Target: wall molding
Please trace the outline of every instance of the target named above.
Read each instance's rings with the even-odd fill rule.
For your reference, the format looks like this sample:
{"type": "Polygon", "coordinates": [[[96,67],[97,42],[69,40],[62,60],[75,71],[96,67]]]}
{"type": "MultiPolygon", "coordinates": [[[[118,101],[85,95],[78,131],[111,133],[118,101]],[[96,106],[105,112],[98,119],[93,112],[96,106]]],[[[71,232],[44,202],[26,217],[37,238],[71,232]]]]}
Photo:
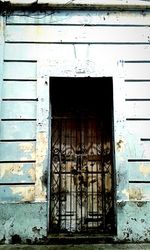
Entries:
{"type": "Polygon", "coordinates": [[[25,1],[17,0],[11,0],[7,1],[3,0],[0,0],[0,6],[2,11],[9,10],[7,11],[13,10],[24,9],[33,10],[45,10],[53,8],[54,9],[83,9],[110,10],[149,10],[150,8],[150,2],[147,0],[131,0],[127,1],[123,0],[111,0],[107,1],[103,0],[56,0],[23,0],[25,1]]]}

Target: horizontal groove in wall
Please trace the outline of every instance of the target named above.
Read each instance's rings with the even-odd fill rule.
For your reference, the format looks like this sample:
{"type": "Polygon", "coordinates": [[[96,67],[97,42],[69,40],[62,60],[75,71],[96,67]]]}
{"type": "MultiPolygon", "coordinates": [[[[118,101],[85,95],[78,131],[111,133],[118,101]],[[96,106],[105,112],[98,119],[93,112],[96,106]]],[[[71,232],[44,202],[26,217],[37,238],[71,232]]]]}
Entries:
{"type": "Polygon", "coordinates": [[[81,24],[65,23],[66,24],[61,23],[57,24],[59,23],[6,23],[6,26],[25,26],[23,25],[30,26],[79,26],[84,27],[82,26],[89,27],[150,27],[150,23],[149,25],[147,24],[118,24],[120,23],[116,24],[98,24],[90,23],[92,24],[80,23],[81,24]]]}
{"type": "Polygon", "coordinates": [[[5,185],[9,186],[7,185],[15,186],[13,185],[18,186],[24,186],[29,185],[27,186],[32,185],[30,186],[35,185],[35,182],[33,182],[29,183],[27,182],[23,183],[25,182],[21,183],[13,183],[15,182],[3,183],[1,181],[0,186],[7,186],[5,185]]]}
{"type": "Polygon", "coordinates": [[[25,82],[24,81],[28,82],[32,81],[30,82],[36,82],[38,80],[36,79],[3,79],[3,81],[11,81],[9,82],[13,81],[17,81],[15,82],[20,81],[21,83],[21,81],[25,82]]]}
{"type": "Polygon", "coordinates": [[[150,98],[128,98],[126,99],[124,100],[126,101],[150,101],[150,98]]]}
{"type": "Polygon", "coordinates": [[[78,45],[83,44],[92,44],[107,45],[150,45],[150,43],[148,42],[89,42],[91,43],[85,42],[60,42],[62,41],[58,42],[42,42],[26,41],[5,41],[5,43],[10,44],[80,44],[78,45]]]}
{"type": "Polygon", "coordinates": [[[150,159],[128,159],[128,162],[150,162],[150,159]]]}
{"type": "Polygon", "coordinates": [[[150,121],[150,118],[126,118],[126,121],[150,121]]]}
{"type": "Polygon", "coordinates": [[[142,138],[139,140],[144,141],[150,141],[150,138],[142,138]]]}
{"type": "Polygon", "coordinates": [[[2,101],[35,101],[33,102],[38,101],[38,98],[34,99],[11,99],[13,98],[9,99],[11,98],[7,99],[3,98],[5,99],[2,99],[2,101]]]}
{"type": "Polygon", "coordinates": [[[126,79],[123,81],[128,82],[150,82],[150,79],[126,79]]]}
{"type": "Polygon", "coordinates": [[[21,160],[19,161],[0,161],[0,164],[7,163],[36,163],[36,161],[34,160],[21,160]]]}
{"type": "Polygon", "coordinates": [[[36,119],[1,119],[1,121],[36,121],[36,119]]]}
{"type": "Polygon", "coordinates": [[[0,142],[33,142],[37,140],[35,139],[14,139],[10,140],[0,140],[0,142]]]}
{"type": "Polygon", "coordinates": [[[129,181],[129,183],[135,183],[135,184],[139,183],[144,184],[145,183],[149,183],[150,185],[150,181],[129,181]]]}
{"type": "Polygon", "coordinates": [[[133,60],[129,61],[123,61],[126,63],[132,63],[130,64],[135,63],[150,63],[150,61],[148,60],[137,60],[131,61],[133,60]]]}
{"type": "Polygon", "coordinates": [[[18,62],[23,63],[37,63],[37,60],[4,60],[5,64],[6,63],[18,62]]]}

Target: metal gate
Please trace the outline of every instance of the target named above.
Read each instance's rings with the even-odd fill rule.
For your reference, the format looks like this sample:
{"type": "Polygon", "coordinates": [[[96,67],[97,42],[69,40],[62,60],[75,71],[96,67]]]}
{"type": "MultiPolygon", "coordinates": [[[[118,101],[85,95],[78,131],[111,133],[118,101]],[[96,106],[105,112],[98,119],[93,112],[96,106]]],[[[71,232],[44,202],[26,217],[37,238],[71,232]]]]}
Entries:
{"type": "Polygon", "coordinates": [[[86,115],[82,113],[74,115],[69,114],[62,116],[61,115],[53,116],[52,123],[52,149],[51,172],[51,191],[50,226],[51,232],[56,233],[113,233],[115,227],[114,224],[114,193],[112,159],[112,142],[111,134],[108,130],[106,124],[105,119],[101,118],[96,114],[86,115]]]}

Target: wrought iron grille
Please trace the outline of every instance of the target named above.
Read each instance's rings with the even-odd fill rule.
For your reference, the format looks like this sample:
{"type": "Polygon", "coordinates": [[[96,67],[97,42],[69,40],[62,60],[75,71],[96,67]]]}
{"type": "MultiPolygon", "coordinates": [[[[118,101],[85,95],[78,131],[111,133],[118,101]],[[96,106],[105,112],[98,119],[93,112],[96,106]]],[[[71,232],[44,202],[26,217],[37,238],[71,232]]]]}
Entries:
{"type": "Polygon", "coordinates": [[[114,194],[113,179],[112,156],[112,151],[111,136],[105,127],[105,122],[100,119],[95,115],[90,117],[82,116],[73,117],[69,116],[61,117],[53,117],[52,122],[52,152],[51,175],[51,201],[50,224],[51,232],[56,233],[112,233],[114,230],[114,194]]]}

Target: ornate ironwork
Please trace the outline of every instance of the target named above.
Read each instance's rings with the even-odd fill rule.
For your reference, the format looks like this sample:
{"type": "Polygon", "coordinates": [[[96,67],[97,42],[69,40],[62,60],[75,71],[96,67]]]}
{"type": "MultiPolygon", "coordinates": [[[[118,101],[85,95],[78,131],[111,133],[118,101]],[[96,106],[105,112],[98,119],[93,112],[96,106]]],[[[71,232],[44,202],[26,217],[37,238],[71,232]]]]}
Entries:
{"type": "Polygon", "coordinates": [[[114,229],[114,194],[113,179],[112,156],[111,134],[105,128],[105,124],[96,116],[90,118],[84,117],[53,117],[52,122],[52,151],[51,174],[51,211],[50,222],[51,232],[58,233],[85,233],[112,233],[114,229]]]}

